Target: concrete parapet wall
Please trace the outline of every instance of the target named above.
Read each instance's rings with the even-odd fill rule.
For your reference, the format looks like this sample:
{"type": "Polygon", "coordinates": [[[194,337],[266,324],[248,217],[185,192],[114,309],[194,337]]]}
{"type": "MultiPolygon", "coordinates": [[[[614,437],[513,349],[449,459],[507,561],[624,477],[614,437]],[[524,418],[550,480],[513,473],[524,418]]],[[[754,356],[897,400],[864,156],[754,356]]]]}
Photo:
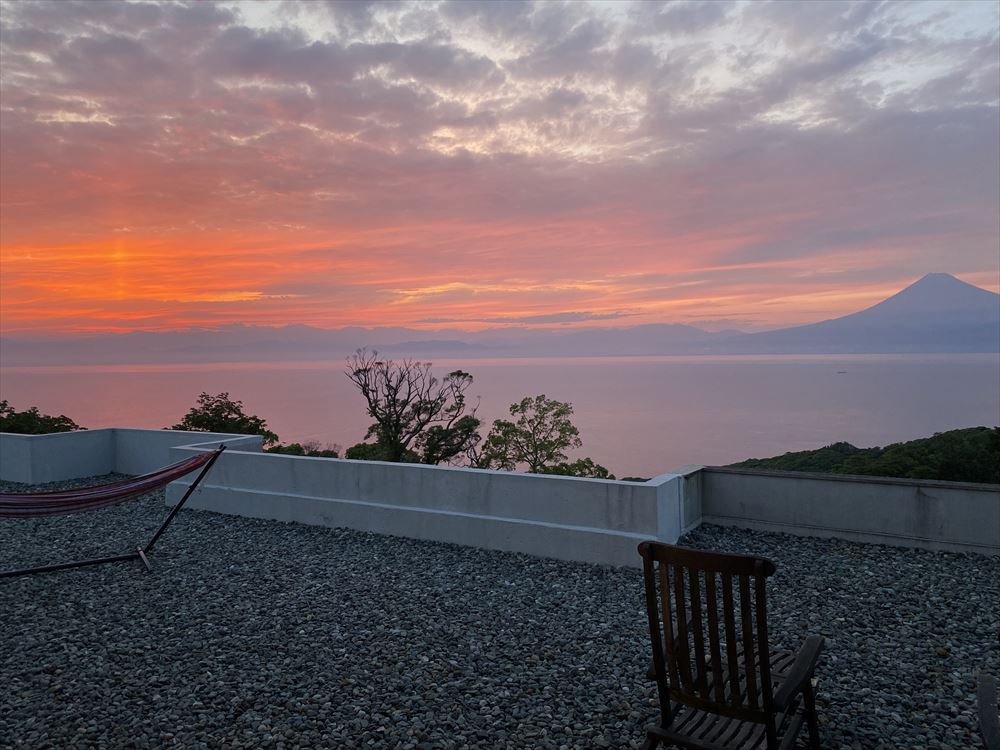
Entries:
{"type": "Polygon", "coordinates": [[[115,471],[125,474],[135,475],[147,473],[179,460],[171,456],[171,449],[178,446],[186,446],[215,448],[224,442],[228,449],[256,452],[262,451],[262,438],[258,436],[235,436],[230,434],[218,433],[115,428],[115,471]]]}
{"type": "Polygon", "coordinates": [[[813,536],[836,537],[859,541],[949,551],[966,551],[1000,555],[1000,486],[979,484],[721,468],[707,468],[701,471],[700,498],[703,522],[813,536]]]}
{"type": "MultiPolygon", "coordinates": [[[[226,451],[188,504],[192,507],[245,516],[338,527],[531,554],[544,557],[616,565],[638,566],[637,544],[653,537],[675,542],[679,532],[676,507],[677,477],[666,476],[645,484],[457,468],[274,455],[257,455],[226,451]]],[[[168,504],[177,502],[189,480],[170,485],[168,504]]],[[[172,461],[182,458],[191,448],[174,448],[172,461]]]]}
{"type": "Polygon", "coordinates": [[[704,467],[700,465],[687,465],[673,471],[669,476],[678,476],[680,493],[679,502],[680,524],[680,534],[684,534],[700,525],[702,521],[702,472],[704,467]]]}
{"type": "Polygon", "coordinates": [[[106,474],[113,472],[134,475],[147,473],[171,463],[170,450],[173,446],[206,444],[214,447],[221,443],[246,451],[261,450],[261,437],[213,433],[197,433],[178,431],[108,428],[41,435],[26,435],[0,433],[0,480],[38,484],[106,474]]]}
{"type": "Polygon", "coordinates": [[[10,481],[38,484],[109,473],[115,470],[114,429],[100,429],[40,435],[24,435],[0,433],[0,479],[10,481]]]}
{"type": "Polygon", "coordinates": [[[33,474],[32,469],[32,447],[31,436],[0,433],[0,479],[8,481],[27,483],[32,483],[33,474]]]}
{"type": "MultiPolygon", "coordinates": [[[[339,527],[594,563],[635,566],[639,561],[635,546],[649,538],[675,542],[681,531],[682,478],[672,474],[637,483],[417,465],[301,457],[261,453],[261,438],[208,433],[131,429],[104,429],[39,436],[0,434],[0,478],[32,484],[110,473],[143,474],[224,442],[228,447],[189,502],[189,507],[245,516],[339,527]]],[[[167,488],[167,504],[175,503],[194,479],[193,474],[167,488]]]]}
{"type": "MultiPolygon", "coordinates": [[[[638,566],[637,543],[649,539],[672,542],[702,522],[930,549],[1000,554],[1000,486],[689,466],[642,483],[512,473],[459,468],[263,454],[259,437],[157,430],[108,429],[36,436],[0,434],[0,479],[34,484],[113,472],[142,474],[226,442],[227,447],[188,506],[236,515],[338,527],[593,563],[638,566]]],[[[191,475],[167,488],[167,504],[176,503],[195,476],[191,475]]]]}

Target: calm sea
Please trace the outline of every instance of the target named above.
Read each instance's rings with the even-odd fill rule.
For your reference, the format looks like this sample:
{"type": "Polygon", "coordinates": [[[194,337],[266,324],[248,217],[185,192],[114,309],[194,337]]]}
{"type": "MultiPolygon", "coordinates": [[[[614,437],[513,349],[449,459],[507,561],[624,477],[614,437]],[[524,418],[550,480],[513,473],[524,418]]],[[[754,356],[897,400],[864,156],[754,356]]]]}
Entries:
{"type": "MultiPolygon", "coordinates": [[[[719,464],[819,447],[840,440],[866,447],[916,438],[953,428],[1000,424],[1000,355],[895,355],[658,357],[436,360],[439,375],[461,367],[476,379],[470,393],[481,398],[479,413],[487,423],[505,414],[509,403],[537,393],[572,403],[584,445],[580,455],[589,455],[619,475],[651,476],[687,464],[719,464]]],[[[360,396],[343,374],[343,360],[322,362],[0,368],[0,396],[20,410],[36,404],[44,413],[66,414],[85,427],[120,426],[158,428],[177,423],[203,390],[214,394],[224,391],[243,401],[248,411],[263,417],[284,442],[311,440],[348,446],[361,440],[369,422],[360,396]]]]}

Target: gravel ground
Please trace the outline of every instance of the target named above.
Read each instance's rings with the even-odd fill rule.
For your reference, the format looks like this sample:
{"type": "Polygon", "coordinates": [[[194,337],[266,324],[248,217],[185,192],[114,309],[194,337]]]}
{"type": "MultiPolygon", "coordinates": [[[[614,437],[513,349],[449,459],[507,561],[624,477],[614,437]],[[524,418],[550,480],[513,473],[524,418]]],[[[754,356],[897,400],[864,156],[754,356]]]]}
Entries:
{"type": "MultiPolygon", "coordinates": [[[[0,581],[0,604],[4,633],[0,656],[0,747],[7,748],[497,748],[553,748],[638,747],[644,724],[657,713],[653,688],[643,680],[649,654],[640,573],[362,533],[183,511],[154,550],[152,575],[135,562],[0,581]]],[[[1000,560],[979,556],[924,552],[705,526],[686,539],[696,546],[769,555],[779,564],[770,594],[770,628],[775,645],[795,646],[807,633],[823,633],[828,646],[818,671],[821,733],[827,748],[976,748],[975,672],[984,669],[1000,676],[1000,560]]],[[[165,514],[160,495],[114,508],[71,517],[41,520],[0,520],[0,568],[124,552],[149,536],[165,514]]]]}

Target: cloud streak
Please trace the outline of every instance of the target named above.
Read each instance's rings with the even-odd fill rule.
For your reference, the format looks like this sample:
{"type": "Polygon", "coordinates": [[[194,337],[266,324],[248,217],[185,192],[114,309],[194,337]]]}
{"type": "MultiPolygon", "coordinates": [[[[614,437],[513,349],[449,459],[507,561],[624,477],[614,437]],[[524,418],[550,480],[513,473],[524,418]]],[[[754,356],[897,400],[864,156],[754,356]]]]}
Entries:
{"type": "Polygon", "coordinates": [[[926,272],[949,271],[988,288],[1000,287],[998,252],[1000,50],[994,4],[765,3],[683,2],[605,6],[571,3],[409,3],[3,3],[0,133],[0,318],[4,332],[121,330],[221,324],[426,325],[448,319],[464,326],[676,322],[702,317],[751,321],[751,328],[797,323],[849,312],[860,299],[874,302],[926,272]]]}

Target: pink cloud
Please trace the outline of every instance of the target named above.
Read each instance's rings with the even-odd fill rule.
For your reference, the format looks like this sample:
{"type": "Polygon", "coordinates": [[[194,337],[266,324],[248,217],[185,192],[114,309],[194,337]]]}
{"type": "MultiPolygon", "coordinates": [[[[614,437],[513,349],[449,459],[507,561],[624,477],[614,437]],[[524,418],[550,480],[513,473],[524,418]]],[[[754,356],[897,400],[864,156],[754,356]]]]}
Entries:
{"type": "MultiPolygon", "coordinates": [[[[0,190],[3,325],[5,330],[169,328],[212,323],[412,324],[449,318],[476,325],[554,320],[570,325],[744,318],[777,325],[848,312],[857,300],[833,295],[845,286],[875,298],[928,271],[949,271],[996,289],[1000,164],[995,35],[947,37],[896,7],[790,16],[776,8],[692,4],[609,15],[580,5],[518,4],[364,5],[298,6],[266,28],[216,4],[20,3],[5,7],[0,190]],[[738,40],[737,29],[777,35],[781,42],[764,48],[738,40]],[[919,80],[898,84],[920,59],[933,61],[919,80]],[[809,304],[808,295],[825,293],[823,305],[809,304]]],[[[954,7],[954,24],[977,25],[963,16],[986,11],[954,7]]]]}

